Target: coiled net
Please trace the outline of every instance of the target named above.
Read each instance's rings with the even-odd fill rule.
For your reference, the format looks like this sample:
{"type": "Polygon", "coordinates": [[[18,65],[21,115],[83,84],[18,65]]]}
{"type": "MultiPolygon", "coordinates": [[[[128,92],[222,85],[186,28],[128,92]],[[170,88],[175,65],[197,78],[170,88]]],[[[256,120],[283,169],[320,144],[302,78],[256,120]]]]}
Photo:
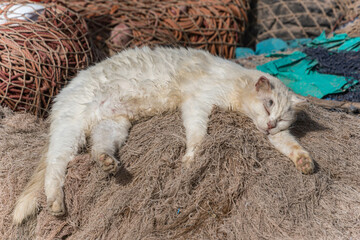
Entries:
{"type": "MultiPolygon", "coordinates": [[[[2,20],[6,20],[4,24],[0,24],[0,101],[1,105],[6,106],[15,111],[28,111],[34,113],[39,116],[45,116],[48,112],[52,97],[56,95],[59,91],[79,70],[88,66],[93,60],[93,56],[87,36],[88,31],[86,23],[78,14],[71,10],[54,3],[44,4],[42,9],[33,9],[32,15],[22,14],[20,19],[10,18],[17,14],[19,8],[30,2],[22,1],[18,1],[2,6],[2,20]]],[[[34,5],[26,5],[31,8],[34,5]]]]}

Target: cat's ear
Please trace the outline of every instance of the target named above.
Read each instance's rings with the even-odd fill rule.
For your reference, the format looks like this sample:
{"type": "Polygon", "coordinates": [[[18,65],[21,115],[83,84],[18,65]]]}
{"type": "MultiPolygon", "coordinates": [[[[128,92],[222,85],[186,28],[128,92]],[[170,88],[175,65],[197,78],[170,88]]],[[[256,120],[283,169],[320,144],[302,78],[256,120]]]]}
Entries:
{"type": "Polygon", "coordinates": [[[291,96],[291,102],[293,106],[299,107],[304,105],[309,101],[306,98],[296,94],[292,93],[291,96]]]}
{"type": "Polygon", "coordinates": [[[271,85],[269,79],[264,76],[261,76],[258,80],[256,84],[255,85],[256,91],[259,92],[271,92],[271,85]]]}

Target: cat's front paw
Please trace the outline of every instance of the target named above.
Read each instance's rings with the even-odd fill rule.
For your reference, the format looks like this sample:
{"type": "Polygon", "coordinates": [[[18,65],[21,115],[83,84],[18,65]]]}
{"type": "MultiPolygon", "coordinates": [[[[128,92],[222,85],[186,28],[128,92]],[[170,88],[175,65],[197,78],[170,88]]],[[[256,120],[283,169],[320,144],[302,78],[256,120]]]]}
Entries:
{"type": "Polygon", "coordinates": [[[65,205],[63,199],[60,197],[58,197],[54,199],[48,199],[47,202],[47,208],[50,213],[51,214],[55,216],[61,216],[65,214],[66,212],[65,205]]]}
{"type": "Polygon", "coordinates": [[[183,166],[188,169],[191,167],[194,161],[194,156],[195,155],[191,154],[187,153],[189,154],[185,154],[182,159],[183,166]]]}
{"type": "Polygon", "coordinates": [[[110,173],[110,174],[114,174],[117,172],[119,164],[119,161],[118,161],[112,157],[107,154],[104,153],[100,155],[98,160],[101,166],[104,171],[110,173]]]}
{"type": "Polygon", "coordinates": [[[296,168],[302,172],[304,174],[310,174],[314,172],[315,166],[313,161],[309,155],[309,154],[305,152],[301,152],[301,153],[296,154],[295,163],[296,168]]]}

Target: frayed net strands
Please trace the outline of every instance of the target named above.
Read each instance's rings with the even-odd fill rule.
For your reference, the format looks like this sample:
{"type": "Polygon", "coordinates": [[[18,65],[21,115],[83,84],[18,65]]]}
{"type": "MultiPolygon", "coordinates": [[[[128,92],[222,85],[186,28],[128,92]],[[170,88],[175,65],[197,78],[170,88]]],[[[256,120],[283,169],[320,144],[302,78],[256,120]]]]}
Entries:
{"type": "Polygon", "coordinates": [[[6,106],[15,111],[26,111],[31,112],[41,117],[46,116],[52,99],[59,91],[79,70],[88,67],[93,61],[93,56],[87,36],[88,31],[86,23],[77,13],[62,6],[53,3],[41,5],[38,4],[34,5],[26,1],[11,3],[2,6],[1,16],[3,21],[0,25],[0,100],[1,106],[6,106]],[[20,13],[22,8],[32,9],[31,14],[27,13],[20,13]]]}
{"type": "Polygon", "coordinates": [[[83,17],[87,19],[91,33],[100,45],[109,49],[110,54],[117,52],[129,47],[162,45],[179,46],[186,46],[196,48],[207,49],[213,54],[222,56],[228,58],[233,58],[236,46],[238,45],[247,24],[247,12],[249,8],[249,0],[213,0],[197,1],[193,0],[181,1],[177,0],[165,1],[146,1],[142,0],[132,1],[87,0],[81,1],[76,1],[62,0],[66,5],[72,9],[80,13],[83,17]]]}

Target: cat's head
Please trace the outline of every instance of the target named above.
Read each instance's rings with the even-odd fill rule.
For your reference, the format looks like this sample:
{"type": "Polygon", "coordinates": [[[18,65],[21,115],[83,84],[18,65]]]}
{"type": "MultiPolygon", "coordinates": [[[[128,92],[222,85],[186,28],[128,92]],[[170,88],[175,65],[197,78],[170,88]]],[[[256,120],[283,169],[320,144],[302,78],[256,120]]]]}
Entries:
{"type": "Polygon", "coordinates": [[[300,105],[303,105],[306,100],[299,98],[292,92],[278,79],[269,75],[263,76],[262,74],[258,79],[254,86],[254,93],[255,95],[251,104],[250,111],[251,112],[250,116],[259,130],[266,134],[275,134],[283,130],[288,129],[295,120],[296,116],[296,111],[300,105]]]}

